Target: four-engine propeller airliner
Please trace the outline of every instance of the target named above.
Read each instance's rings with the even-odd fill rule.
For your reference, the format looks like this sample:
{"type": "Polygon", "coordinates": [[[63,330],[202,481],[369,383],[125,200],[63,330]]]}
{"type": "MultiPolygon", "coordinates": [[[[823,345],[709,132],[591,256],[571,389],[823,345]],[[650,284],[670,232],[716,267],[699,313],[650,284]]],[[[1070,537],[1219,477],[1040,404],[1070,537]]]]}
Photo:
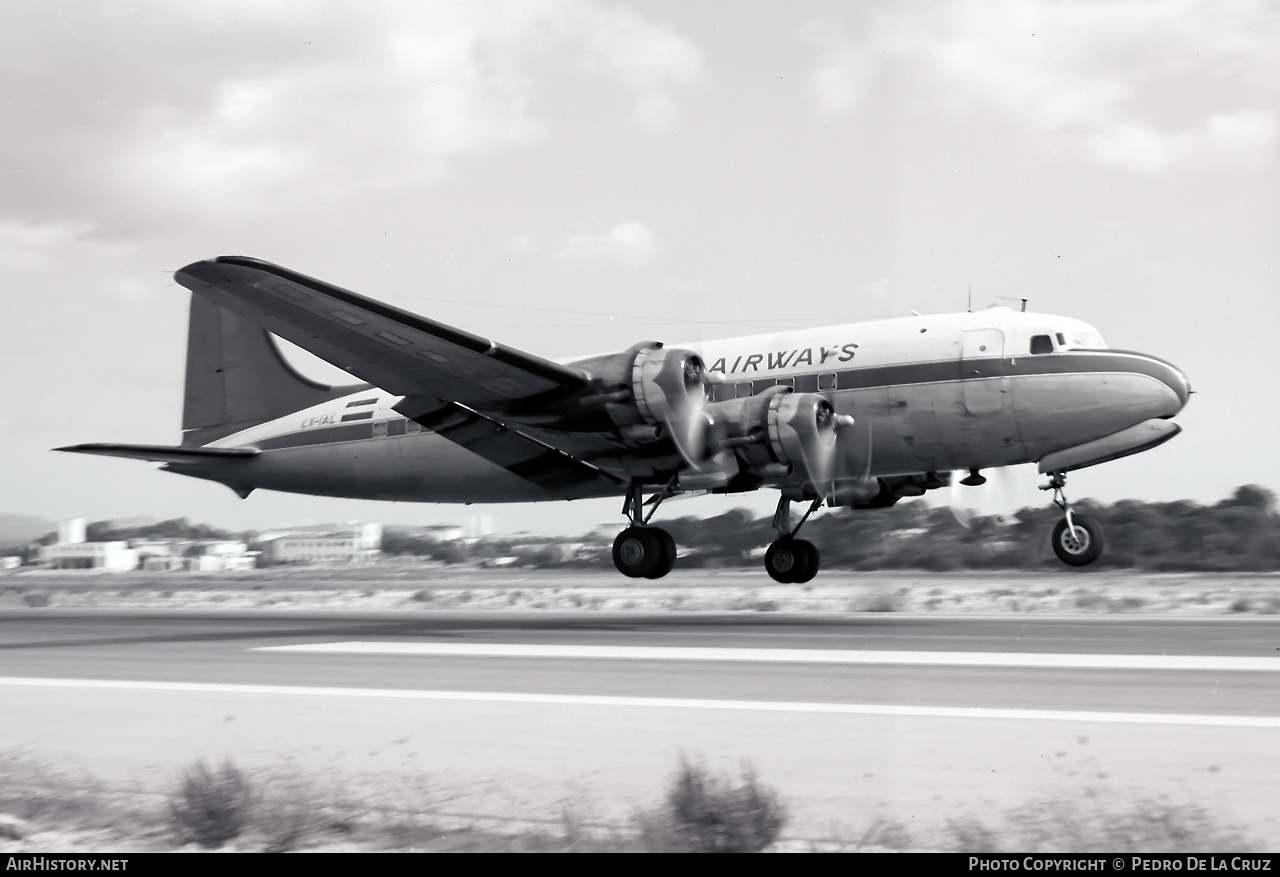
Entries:
{"type": "Polygon", "coordinates": [[[1073,512],[1064,492],[1067,472],[1154,448],[1181,431],[1170,419],[1185,406],[1191,389],[1182,370],[1151,355],[1107,348],[1094,327],[1074,319],[993,308],[971,313],[907,317],[712,341],[678,347],[643,341],[622,352],[562,362],[549,361],[256,259],[230,256],[192,263],[175,274],[191,292],[182,444],[175,446],[80,444],[59,450],[163,462],[166,470],[226,484],[244,498],[258,488],[316,495],[384,500],[483,503],[621,496],[628,524],[613,544],[614,565],[626,576],[656,578],[670,572],[677,555],[672,536],[650,522],[662,501],[679,494],[779,490],[774,539],[765,556],[766,570],[778,582],[806,582],[819,570],[819,550],[798,535],[806,519],[822,505],[878,509],[947,484],[952,470],[970,470],[962,484],[981,484],[982,469],[1036,462],[1064,515],[1051,534],[1054,553],[1067,565],[1087,566],[1103,551],[1103,533],[1095,521],[1073,512]],[[365,383],[330,387],[303,378],[283,359],[270,334],[277,335],[345,370],[365,383]],[[792,522],[792,502],[808,502],[806,514],[792,522]]]}

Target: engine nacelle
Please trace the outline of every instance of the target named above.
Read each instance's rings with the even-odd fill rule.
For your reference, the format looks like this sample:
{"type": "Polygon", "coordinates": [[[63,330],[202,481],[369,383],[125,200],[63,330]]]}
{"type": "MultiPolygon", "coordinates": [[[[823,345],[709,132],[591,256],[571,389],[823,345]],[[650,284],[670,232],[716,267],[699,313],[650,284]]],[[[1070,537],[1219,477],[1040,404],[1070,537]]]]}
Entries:
{"type": "Polygon", "coordinates": [[[790,480],[815,485],[823,495],[827,492],[837,458],[836,416],[830,402],[818,393],[794,393],[790,387],[774,386],[757,395],[707,404],[705,410],[709,424],[708,450],[712,455],[732,450],[742,462],[744,468],[767,480],[790,480]]]}
{"type": "Polygon", "coordinates": [[[950,483],[949,472],[945,479],[933,472],[920,474],[899,476],[869,477],[841,480],[834,485],[829,501],[832,506],[843,506],[855,509],[886,508],[892,506],[905,497],[921,496],[928,490],[940,488],[950,483]]]}
{"type": "Polygon", "coordinates": [[[598,376],[598,391],[577,400],[581,407],[603,406],[612,424],[625,439],[643,445],[663,438],[670,438],[685,463],[697,467],[705,454],[706,419],[702,412],[707,403],[705,366],[698,354],[687,349],[665,348],[659,342],[643,342],[621,353],[577,363],[578,367],[598,376]]]}

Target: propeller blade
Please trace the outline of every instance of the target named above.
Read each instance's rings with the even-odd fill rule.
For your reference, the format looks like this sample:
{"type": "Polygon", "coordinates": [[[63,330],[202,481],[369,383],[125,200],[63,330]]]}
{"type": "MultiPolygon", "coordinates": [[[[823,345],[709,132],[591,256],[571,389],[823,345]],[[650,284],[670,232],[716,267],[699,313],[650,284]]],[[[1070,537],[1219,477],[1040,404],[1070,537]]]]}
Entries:
{"type": "Polygon", "coordinates": [[[650,353],[643,362],[640,376],[645,388],[642,397],[652,417],[661,423],[683,461],[696,471],[700,471],[707,452],[707,418],[704,412],[706,406],[705,373],[701,359],[695,353],[678,349],[658,349],[650,353]]]}

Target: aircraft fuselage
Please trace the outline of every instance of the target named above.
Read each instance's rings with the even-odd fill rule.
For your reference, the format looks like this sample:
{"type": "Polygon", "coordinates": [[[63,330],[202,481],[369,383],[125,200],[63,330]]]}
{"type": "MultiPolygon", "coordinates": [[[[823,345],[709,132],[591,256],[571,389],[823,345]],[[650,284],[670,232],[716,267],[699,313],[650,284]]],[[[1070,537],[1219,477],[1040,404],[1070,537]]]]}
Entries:
{"type": "MultiPolygon", "coordinates": [[[[679,345],[698,352],[707,366],[712,401],[751,396],[780,383],[827,398],[838,413],[855,418],[851,432],[841,435],[836,480],[1024,464],[1178,413],[1186,403],[1190,390],[1184,373],[1163,360],[1143,354],[1105,349],[1096,329],[1077,320],[996,308],[975,313],[908,317],[679,345]]],[[[540,486],[535,472],[518,474],[420,426],[393,409],[403,398],[375,389],[364,389],[209,442],[209,447],[252,447],[260,453],[230,465],[218,460],[168,463],[169,471],[222,482],[243,493],[255,488],[365,499],[440,502],[512,502],[567,498],[561,484],[553,492],[540,486]]],[[[569,498],[622,494],[625,488],[595,485],[569,498]]]]}

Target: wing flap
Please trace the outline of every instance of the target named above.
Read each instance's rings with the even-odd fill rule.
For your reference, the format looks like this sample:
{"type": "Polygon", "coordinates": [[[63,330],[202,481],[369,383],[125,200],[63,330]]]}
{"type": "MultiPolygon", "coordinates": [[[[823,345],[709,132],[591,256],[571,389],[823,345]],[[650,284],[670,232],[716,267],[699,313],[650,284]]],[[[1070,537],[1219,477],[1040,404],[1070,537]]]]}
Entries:
{"type": "Polygon", "coordinates": [[[447,401],[456,401],[476,410],[501,411],[533,397],[556,398],[581,390],[588,382],[582,374],[560,365],[262,261],[243,257],[226,256],[187,265],[174,275],[180,284],[358,377],[396,395],[429,396],[447,401]]]}
{"type": "Polygon", "coordinates": [[[615,492],[625,481],[612,473],[575,457],[567,452],[466,407],[452,403],[426,412],[401,411],[438,435],[538,486],[552,495],[566,500],[598,496],[615,492]]]}

